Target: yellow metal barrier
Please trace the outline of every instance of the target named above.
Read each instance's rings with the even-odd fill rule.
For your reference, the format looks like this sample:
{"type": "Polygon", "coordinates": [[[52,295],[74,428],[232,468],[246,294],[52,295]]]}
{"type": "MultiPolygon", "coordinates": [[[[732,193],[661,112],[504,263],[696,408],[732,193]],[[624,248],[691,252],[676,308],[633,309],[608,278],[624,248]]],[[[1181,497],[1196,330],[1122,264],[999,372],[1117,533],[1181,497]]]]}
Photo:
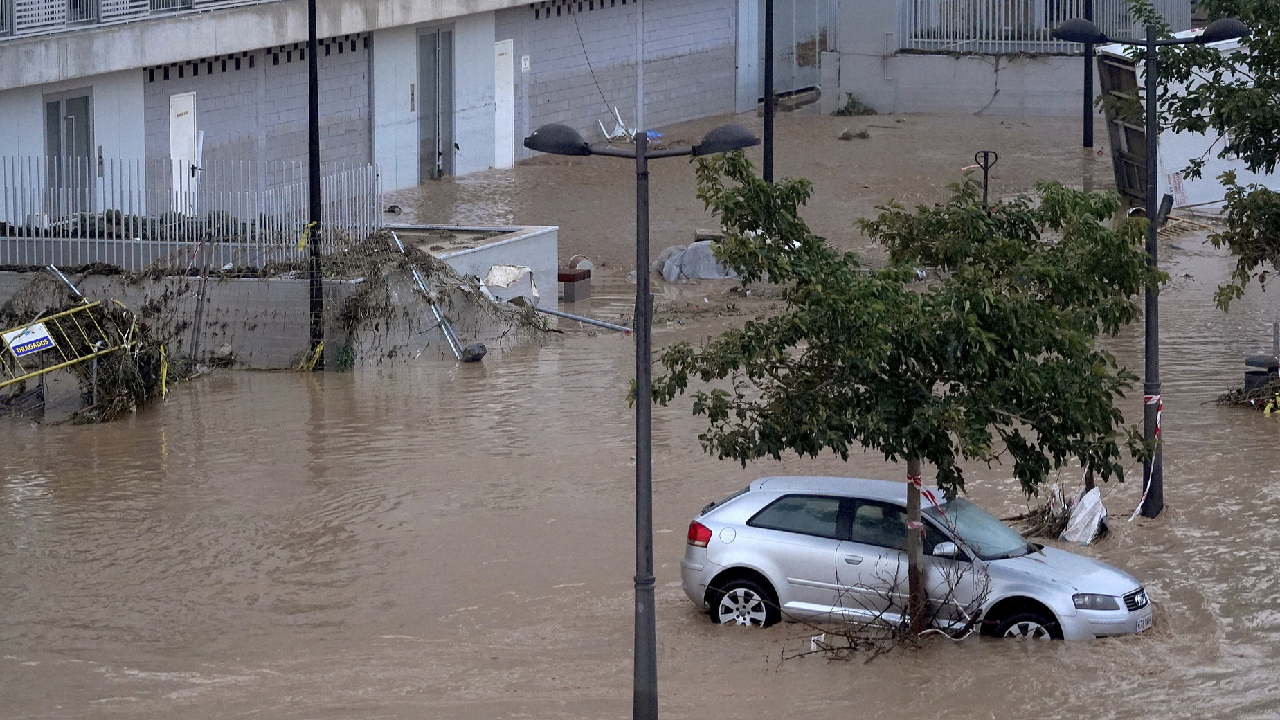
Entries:
{"type": "Polygon", "coordinates": [[[4,346],[0,351],[0,388],[37,377],[54,370],[70,367],[128,346],[128,339],[117,330],[114,336],[102,328],[91,310],[100,306],[101,302],[92,302],[45,317],[0,333],[4,346]],[[51,352],[55,349],[57,353],[50,362],[51,352]]]}

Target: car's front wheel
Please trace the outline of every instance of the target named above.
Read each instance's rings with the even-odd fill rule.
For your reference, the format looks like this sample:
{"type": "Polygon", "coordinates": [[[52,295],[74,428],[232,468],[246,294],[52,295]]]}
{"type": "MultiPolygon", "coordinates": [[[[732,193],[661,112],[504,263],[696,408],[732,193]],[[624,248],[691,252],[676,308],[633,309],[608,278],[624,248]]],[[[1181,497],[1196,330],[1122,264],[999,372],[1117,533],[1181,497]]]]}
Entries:
{"type": "Polygon", "coordinates": [[[713,596],[710,611],[711,619],[718,624],[732,624],[755,627],[767,627],[780,621],[780,612],[771,592],[756,581],[746,578],[739,578],[728,582],[713,596]]]}
{"type": "Polygon", "coordinates": [[[995,635],[999,637],[1028,640],[1042,640],[1061,639],[1061,633],[1056,622],[1034,611],[1025,611],[1016,613],[1004,619],[998,624],[995,635]]]}

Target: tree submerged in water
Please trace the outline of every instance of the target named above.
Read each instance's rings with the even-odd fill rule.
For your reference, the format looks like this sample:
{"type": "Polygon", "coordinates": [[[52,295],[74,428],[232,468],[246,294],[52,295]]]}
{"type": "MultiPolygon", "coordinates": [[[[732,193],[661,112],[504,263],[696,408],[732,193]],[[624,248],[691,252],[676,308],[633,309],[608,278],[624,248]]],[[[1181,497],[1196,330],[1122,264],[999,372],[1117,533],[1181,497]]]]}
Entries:
{"type": "Polygon", "coordinates": [[[812,191],[808,180],[790,180],[771,185],[755,177],[744,155],[737,153],[698,160],[699,198],[721,218],[725,234],[716,256],[749,283],[768,281],[783,288],[784,308],[774,316],[758,318],[695,347],[680,342],[664,350],[658,360],[667,372],[653,383],[654,400],[666,405],[695,379],[709,386],[693,392],[693,414],[706,416],[710,427],[698,437],[709,453],[743,462],[791,453],[812,456],[830,450],[846,460],[854,446],[880,451],[886,459],[907,461],[912,632],[921,632],[926,617],[921,571],[920,464],[932,464],[938,486],[951,497],[965,487],[961,461],[995,463],[1009,459],[1025,493],[1035,494],[1051,470],[1075,460],[1104,479],[1122,476],[1120,439],[1139,457],[1147,451],[1136,428],[1126,427],[1115,403],[1137,379],[1093,343],[1101,335],[1113,335],[1142,314],[1134,296],[1165,277],[1147,264],[1143,246],[1145,219],[1125,220],[1115,229],[1109,226],[1121,203],[1115,193],[1083,193],[1052,182],[1038,185],[1038,202],[1025,198],[983,206],[980,187],[966,175],[946,202],[909,211],[892,202],[856,225],[891,252],[888,268],[864,269],[852,252],[840,252],[812,233],[799,214],[812,191]],[[913,266],[937,267],[941,280],[920,285],[913,266]]]}

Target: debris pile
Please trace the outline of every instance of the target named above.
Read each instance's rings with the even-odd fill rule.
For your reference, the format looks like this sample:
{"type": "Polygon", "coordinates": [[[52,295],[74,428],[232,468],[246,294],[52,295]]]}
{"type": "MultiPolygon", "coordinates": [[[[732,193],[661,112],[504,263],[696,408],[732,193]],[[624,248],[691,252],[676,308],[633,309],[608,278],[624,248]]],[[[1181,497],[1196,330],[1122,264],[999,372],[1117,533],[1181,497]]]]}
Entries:
{"type": "Polygon", "coordinates": [[[1059,485],[1055,484],[1050,489],[1048,501],[1022,514],[1004,519],[1015,524],[1024,537],[1054,538],[1086,545],[1104,536],[1107,531],[1107,513],[1102,503],[1100,490],[1096,487],[1086,490],[1082,488],[1071,501],[1066,500],[1059,485]]]}
{"type": "Polygon", "coordinates": [[[1280,380],[1273,380],[1263,385],[1250,388],[1239,387],[1231,390],[1221,395],[1214,401],[1216,405],[1225,406],[1246,407],[1261,411],[1269,416],[1273,412],[1280,410],[1280,380]]]}
{"type": "MultiPolygon", "coordinates": [[[[190,364],[182,361],[169,365],[163,341],[153,336],[152,327],[140,322],[134,312],[118,303],[90,303],[48,273],[41,273],[33,278],[0,308],[0,329],[19,328],[74,311],[72,323],[44,323],[53,344],[38,364],[40,369],[63,365],[58,369],[34,375],[0,389],[0,405],[13,412],[44,405],[45,374],[53,372],[71,374],[78,384],[82,407],[69,415],[72,421],[85,423],[106,422],[143,407],[164,393],[166,383],[190,375],[190,364]],[[116,346],[118,350],[97,354],[103,348],[116,346]]],[[[26,369],[10,360],[9,376],[22,377],[26,369]]]]}

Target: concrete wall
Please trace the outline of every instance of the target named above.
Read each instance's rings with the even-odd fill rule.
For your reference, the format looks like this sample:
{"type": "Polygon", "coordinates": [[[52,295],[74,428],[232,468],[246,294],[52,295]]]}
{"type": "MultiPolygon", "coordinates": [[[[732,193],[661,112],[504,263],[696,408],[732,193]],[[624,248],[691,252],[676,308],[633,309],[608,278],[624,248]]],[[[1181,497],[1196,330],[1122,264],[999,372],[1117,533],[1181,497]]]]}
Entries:
{"type": "MultiPolygon", "coordinates": [[[[636,4],[610,1],[578,13],[576,3],[542,3],[497,12],[496,40],[513,39],[517,70],[515,76],[517,159],[531,155],[520,143],[534,128],[547,123],[566,123],[597,139],[600,135],[598,120],[612,130],[611,109],[616,105],[629,125],[636,122],[636,4]],[[529,56],[529,71],[523,72],[523,56],[529,56]]],[[[645,14],[645,124],[656,127],[690,119],[734,111],[737,81],[737,6],[735,0],[646,0],[643,5],[645,14]]]]}
{"type": "MultiPolygon", "coordinates": [[[[170,358],[188,356],[205,363],[213,357],[232,357],[236,367],[247,369],[294,369],[310,347],[309,282],[305,279],[209,279],[202,288],[200,278],[174,277],[128,281],[119,276],[72,276],[72,280],[90,301],[120,301],[152,327],[152,337],[166,339],[170,358]]],[[[379,365],[394,359],[455,359],[431,311],[406,271],[393,271],[387,275],[358,282],[325,280],[325,360],[332,369],[341,349],[348,344],[356,351],[357,365],[379,365]],[[372,285],[372,303],[365,305],[368,316],[353,328],[348,328],[342,316],[348,300],[372,285]]],[[[500,307],[462,289],[443,287],[439,303],[462,343],[483,342],[493,348],[515,344],[533,336],[520,311],[510,306],[500,307]]],[[[42,288],[39,297],[46,304],[61,305],[68,294],[45,273],[0,272],[0,308],[33,282],[42,288]]],[[[550,228],[551,252],[554,259],[554,228],[550,228]]],[[[549,291],[554,308],[555,283],[549,291]]],[[[545,243],[546,232],[537,236],[545,243]]]]}
{"type": "Polygon", "coordinates": [[[1028,116],[1077,116],[1081,111],[1083,92],[1083,61],[1080,57],[1037,55],[937,55],[897,53],[886,58],[841,52],[839,56],[839,93],[836,102],[843,105],[847,92],[881,113],[920,113],[1028,116]]]}
{"type": "MultiPolygon", "coordinates": [[[[307,66],[304,43],[149,68],[140,72],[145,81],[146,153],[149,159],[169,157],[169,100],[173,94],[195,92],[198,129],[205,131],[204,162],[227,160],[305,161],[307,152],[307,66]]],[[[372,155],[369,119],[369,44],[365,36],[351,35],[324,39],[319,45],[321,152],[325,163],[369,163],[372,155]]]]}
{"type": "Polygon", "coordinates": [[[482,278],[494,264],[522,265],[533,270],[534,282],[540,297],[540,307],[558,308],[558,227],[552,226],[520,228],[509,237],[502,237],[491,243],[475,248],[438,256],[461,275],[471,275],[482,278]]]}
{"type": "Polygon", "coordinates": [[[93,123],[94,147],[101,145],[104,158],[142,159],[144,152],[143,112],[143,76],[138,72],[119,72],[68,81],[35,85],[0,92],[0,156],[41,156],[45,155],[44,95],[88,88],[93,98],[93,123]]]}
{"type": "MultiPolygon", "coordinates": [[[[1027,55],[978,55],[905,53],[899,51],[898,0],[862,0],[841,3],[838,30],[839,56],[837,104],[842,106],[848,92],[882,113],[956,113],[997,115],[1070,116],[1080,114],[1083,90],[1083,59],[1075,56],[1027,55]]],[[[823,68],[823,78],[832,77],[832,68],[823,68]]]]}
{"type": "MultiPolygon", "coordinates": [[[[0,90],[187,61],[193,58],[212,57],[307,41],[307,3],[303,0],[282,0],[276,2],[151,18],[131,23],[72,29],[60,34],[7,39],[0,43],[0,90]]],[[[528,7],[525,0],[319,0],[317,8],[318,36],[322,38],[446,20],[461,16],[514,7],[528,7]]]]}
{"type": "MultiPolygon", "coordinates": [[[[159,337],[172,336],[169,352],[176,356],[195,352],[195,357],[203,362],[213,354],[233,354],[240,366],[257,369],[293,368],[309,346],[309,287],[307,279],[210,279],[204,287],[204,308],[200,324],[195,325],[200,278],[175,277],[129,282],[118,276],[93,276],[82,278],[72,276],[78,288],[90,300],[108,302],[118,300],[136,312],[147,306],[164,308],[163,314],[141,315],[142,320],[155,326],[159,337]]],[[[339,281],[326,281],[324,290],[327,309],[326,337],[339,338],[343,335],[335,311],[358,286],[339,281]]],[[[0,272],[0,307],[7,302],[32,279],[45,274],[0,272]]]]}

